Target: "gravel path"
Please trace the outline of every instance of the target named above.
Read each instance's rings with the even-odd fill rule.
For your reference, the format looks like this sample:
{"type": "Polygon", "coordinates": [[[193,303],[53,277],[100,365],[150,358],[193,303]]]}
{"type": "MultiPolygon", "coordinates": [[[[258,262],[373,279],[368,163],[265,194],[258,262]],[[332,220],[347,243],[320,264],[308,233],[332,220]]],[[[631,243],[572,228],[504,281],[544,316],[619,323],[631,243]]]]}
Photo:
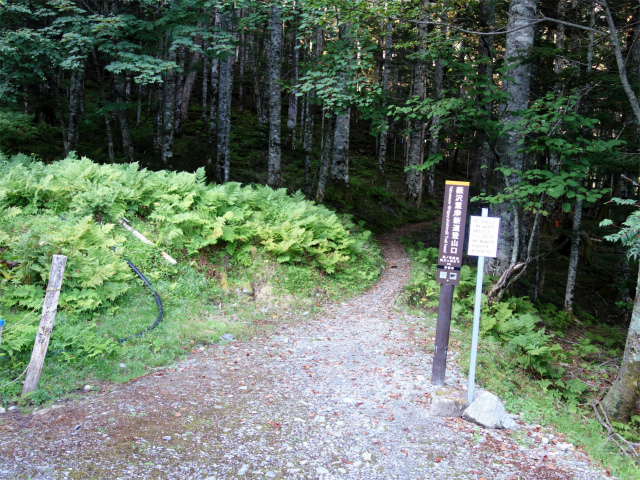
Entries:
{"type": "MultiPolygon", "coordinates": [[[[410,262],[396,238],[409,229],[402,229],[381,237],[387,267],[375,287],[345,304],[326,307],[322,318],[303,326],[285,327],[276,335],[256,341],[204,348],[176,366],[153,373],[112,390],[88,393],[83,399],[63,402],[29,415],[14,410],[0,416],[0,478],[68,479],[203,479],[252,478],[323,479],[598,479],[607,477],[590,464],[584,454],[574,449],[563,451],[555,444],[562,439],[537,426],[520,423],[517,431],[487,430],[458,419],[443,419],[429,416],[428,403],[436,389],[430,384],[431,358],[414,333],[426,328],[429,335],[435,328],[433,318],[426,327],[423,320],[396,312],[393,304],[410,274],[410,262]]],[[[446,387],[462,389],[466,384],[450,358],[446,387]]]]}

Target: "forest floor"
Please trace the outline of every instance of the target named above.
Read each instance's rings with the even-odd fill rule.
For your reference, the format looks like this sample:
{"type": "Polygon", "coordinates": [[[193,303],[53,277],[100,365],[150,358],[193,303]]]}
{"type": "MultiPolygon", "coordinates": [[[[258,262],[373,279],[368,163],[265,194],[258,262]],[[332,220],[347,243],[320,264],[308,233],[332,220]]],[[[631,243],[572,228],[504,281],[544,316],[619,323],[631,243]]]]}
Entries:
{"type": "MultiPolygon", "coordinates": [[[[0,416],[0,478],[14,479],[224,479],[228,478],[347,479],[598,479],[611,477],[595,467],[578,448],[561,449],[563,436],[545,427],[524,423],[514,411],[517,430],[488,430],[459,419],[444,419],[429,415],[430,397],[441,389],[430,384],[431,356],[417,334],[432,338],[436,319],[412,316],[395,309],[395,301],[410,276],[411,264],[397,237],[423,225],[414,225],[380,236],[386,267],[376,286],[345,303],[325,305],[321,314],[304,324],[282,326],[276,334],[247,341],[204,347],[178,364],[118,386],[107,384],[35,412],[12,410],[0,416]]],[[[445,388],[465,391],[466,383],[455,362],[456,353],[450,352],[445,388]]]]}

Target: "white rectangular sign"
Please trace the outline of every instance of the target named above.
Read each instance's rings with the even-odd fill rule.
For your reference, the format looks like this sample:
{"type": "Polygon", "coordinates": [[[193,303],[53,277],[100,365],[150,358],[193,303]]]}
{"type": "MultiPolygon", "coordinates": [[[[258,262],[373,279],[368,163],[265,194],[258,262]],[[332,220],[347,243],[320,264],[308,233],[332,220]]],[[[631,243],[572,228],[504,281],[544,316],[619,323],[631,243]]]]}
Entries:
{"type": "Polygon", "coordinates": [[[471,216],[469,233],[468,256],[489,257],[496,257],[497,253],[498,240],[499,234],[500,218],[496,217],[487,217],[471,216]]]}

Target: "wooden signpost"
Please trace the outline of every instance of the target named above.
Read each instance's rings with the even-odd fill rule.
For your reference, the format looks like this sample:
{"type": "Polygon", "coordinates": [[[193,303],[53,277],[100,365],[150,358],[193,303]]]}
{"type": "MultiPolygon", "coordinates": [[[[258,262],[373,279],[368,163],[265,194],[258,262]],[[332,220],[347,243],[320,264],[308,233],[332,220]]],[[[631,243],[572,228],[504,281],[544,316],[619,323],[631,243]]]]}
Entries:
{"type": "Polygon", "coordinates": [[[40,378],[53,326],[67,259],[67,257],[62,255],[54,255],[51,267],[49,280],[46,291],[42,312],[41,319],[35,341],[30,362],[27,368],[22,394],[23,397],[29,393],[37,390],[37,386],[40,378]]]}
{"type": "Polygon", "coordinates": [[[469,189],[470,182],[446,181],[441,230],[436,280],[441,285],[440,289],[439,302],[431,383],[438,386],[444,385],[446,370],[446,357],[447,357],[454,287],[459,284],[465,234],[466,219],[469,189]]]}

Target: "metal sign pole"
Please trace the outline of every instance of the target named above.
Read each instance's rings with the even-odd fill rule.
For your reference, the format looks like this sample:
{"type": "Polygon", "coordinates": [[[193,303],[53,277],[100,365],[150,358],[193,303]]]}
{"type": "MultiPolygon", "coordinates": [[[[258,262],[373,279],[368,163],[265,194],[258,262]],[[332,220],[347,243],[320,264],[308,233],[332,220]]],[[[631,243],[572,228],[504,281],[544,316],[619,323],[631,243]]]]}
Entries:
{"type": "MultiPolygon", "coordinates": [[[[480,256],[478,259],[476,285],[474,308],[473,326],[469,373],[468,390],[468,402],[469,406],[473,402],[477,356],[480,318],[482,299],[482,294],[484,267],[484,256],[480,256]]],[[[488,208],[482,208],[482,217],[488,217],[488,208]]]]}

